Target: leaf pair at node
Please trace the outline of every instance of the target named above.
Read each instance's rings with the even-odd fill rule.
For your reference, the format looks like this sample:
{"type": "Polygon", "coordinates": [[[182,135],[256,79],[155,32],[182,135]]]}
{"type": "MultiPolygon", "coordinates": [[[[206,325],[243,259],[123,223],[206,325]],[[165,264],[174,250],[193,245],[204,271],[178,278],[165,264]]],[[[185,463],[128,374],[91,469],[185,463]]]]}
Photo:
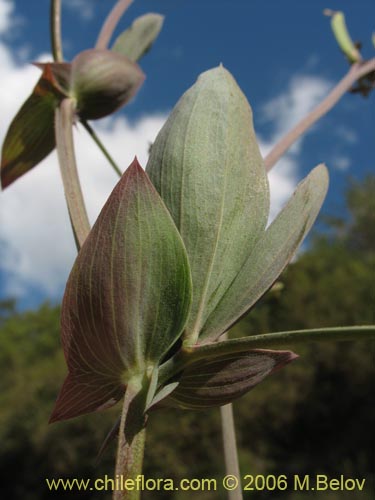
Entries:
{"type": "Polygon", "coordinates": [[[294,195],[272,224],[266,229],[269,212],[269,191],[267,177],[255,137],[250,106],[233,78],[222,66],[201,75],[195,85],[181,98],[153,145],[145,173],[135,160],[115,187],[78,256],[68,281],[62,308],[62,339],[69,372],[50,420],[61,420],[116,404],[132,380],[142,380],[142,390],[146,395],[145,410],[166,406],[196,409],[225,404],[244,394],[267,376],[294,359],[296,355],[289,351],[258,350],[244,341],[233,350],[233,342],[216,342],[273,284],[292,257],[316,218],[327,191],[328,177],[325,166],[318,166],[298,187],[294,195]],[[209,356],[204,355],[209,344],[209,356]]]}

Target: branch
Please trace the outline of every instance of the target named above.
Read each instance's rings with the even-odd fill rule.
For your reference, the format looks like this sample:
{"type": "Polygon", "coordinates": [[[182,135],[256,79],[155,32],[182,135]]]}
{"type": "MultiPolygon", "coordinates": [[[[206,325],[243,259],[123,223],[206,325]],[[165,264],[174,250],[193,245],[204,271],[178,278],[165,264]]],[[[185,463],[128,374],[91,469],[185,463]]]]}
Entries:
{"type": "Polygon", "coordinates": [[[346,92],[350,90],[354,83],[362,77],[375,70],[375,57],[363,63],[357,63],[353,64],[348,72],[345,76],[334,88],[322,102],[304,118],[293,128],[276,144],[268,155],[264,159],[266,170],[269,171],[277,162],[280,158],[300,136],[304,133],[317,121],[331,109],[346,92]]]}
{"type": "Polygon", "coordinates": [[[361,326],[333,327],[280,332],[256,335],[230,340],[195,346],[187,350],[180,352],[162,365],[159,370],[159,384],[161,385],[183,370],[187,366],[194,362],[204,359],[208,359],[223,354],[244,352],[250,349],[276,349],[282,347],[289,347],[308,342],[355,341],[371,341],[375,340],[375,325],[365,325],[361,326]]]}
{"type": "Polygon", "coordinates": [[[56,143],[61,174],[64,186],[64,190],[75,239],[78,248],[81,247],[90,231],[90,226],[81,189],[75,158],[74,149],[72,127],[73,123],[75,104],[73,99],[65,98],[56,110],[55,117],[56,125],[55,123],[56,143]]]}
{"type": "Polygon", "coordinates": [[[98,49],[107,49],[111,38],[115,29],[120,19],[124,13],[133,1],[134,0],[119,0],[115,5],[109,14],[103,25],[97,40],[95,48],[98,49]]]}
{"type": "Polygon", "coordinates": [[[51,0],[50,17],[50,23],[51,41],[53,58],[55,62],[59,62],[63,61],[62,39],[61,34],[61,0],[51,0]]]}

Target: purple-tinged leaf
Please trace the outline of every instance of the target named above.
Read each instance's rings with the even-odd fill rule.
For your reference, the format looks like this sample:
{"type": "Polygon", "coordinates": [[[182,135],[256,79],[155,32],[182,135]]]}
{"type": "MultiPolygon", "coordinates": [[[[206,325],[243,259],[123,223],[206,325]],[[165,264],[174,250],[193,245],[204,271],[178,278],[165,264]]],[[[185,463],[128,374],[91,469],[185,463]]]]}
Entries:
{"type": "Polygon", "coordinates": [[[79,373],[76,375],[69,373],[61,389],[54,409],[49,421],[51,423],[72,418],[84,414],[109,408],[117,403],[122,397],[125,390],[125,386],[120,384],[118,379],[114,378],[111,382],[110,378],[100,376],[100,374],[95,374],[91,373],[79,373]]]}
{"type": "Polygon", "coordinates": [[[61,62],[49,62],[47,63],[34,63],[34,65],[42,70],[45,76],[48,75],[48,80],[50,83],[53,90],[57,95],[60,94],[62,98],[69,96],[69,93],[72,67],[71,63],[61,62]]]}
{"type": "Polygon", "coordinates": [[[139,66],[126,57],[108,50],[91,49],[82,52],[72,61],[71,93],[77,100],[77,112],[82,119],[99,119],[112,113],[127,103],[136,93],[143,82],[145,77],[139,66]]]}
{"type": "Polygon", "coordinates": [[[189,364],[182,374],[177,387],[165,400],[155,399],[155,408],[168,406],[186,409],[199,410],[210,407],[221,406],[231,402],[246,393],[270,375],[298,357],[297,355],[290,351],[256,350],[258,349],[235,353],[226,353],[204,360],[200,360],[189,364]]]}
{"type": "MultiPolygon", "coordinates": [[[[74,393],[74,383],[69,382],[60,394],[51,420],[68,418],[100,408],[120,395],[128,381],[137,373],[149,376],[181,334],[187,318],[191,297],[191,280],[189,266],[184,246],[172,219],[158,194],[145,173],[135,159],[114,189],[80,251],[68,280],[62,307],[62,343],[69,371],[68,380],[78,381],[84,376],[86,381],[93,379],[88,386],[97,386],[98,396],[93,404],[85,399],[81,407],[74,393]],[[71,412],[67,407],[72,399],[76,402],[71,412]]],[[[77,382],[77,395],[81,390],[81,384],[77,382]]]]}
{"type": "Polygon", "coordinates": [[[1,184],[4,189],[44,159],[55,148],[54,123],[54,111],[61,97],[59,89],[55,85],[56,81],[49,64],[42,66],[43,73],[31,95],[22,106],[10,125],[3,144],[1,162],[1,184]]]}

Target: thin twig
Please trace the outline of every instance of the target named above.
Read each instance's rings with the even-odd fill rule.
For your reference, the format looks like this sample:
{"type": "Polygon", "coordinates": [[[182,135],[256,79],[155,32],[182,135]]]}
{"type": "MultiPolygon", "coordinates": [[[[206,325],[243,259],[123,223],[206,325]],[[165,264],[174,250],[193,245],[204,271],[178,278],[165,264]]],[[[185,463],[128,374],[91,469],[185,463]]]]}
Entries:
{"type": "Polygon", "coordinates": [[[94,130],[89,124],[87,121],[81,121],[82,124],[99,148],[107,159],[117,174],[120,178],[122,176],[122,172],[105,147],[99,138],[96,134],[94,130]]]}
{"type": "Polygon", "coordinates": [[[300,136],[304,133],[317,121],[330,110],[345,93],[352,87],[354,83],[362,77],[375,70],[375,58],[363,63],[357,63],[353,64],[348,72],[344,77],[334,88],[322,102],[285,135],[273,148],[270,152],[264,159],[266,170],[269,171],[277,162],[280,158],[300,136]]]}
{"type": "Polygon", "coordinates": [[[109,14],[104,23],[98,37],[96,44],[96,49],[107,49],[111,38],[116,27],[120,19],[124,13],[133,1],[134,0],[119,0],[115,5],[109,14]]]}
{"type": "Polygon", "coordinates": [[[62,101],[55,114],[55,122],[56,143],[61,174],[70,217],[76,242],[80,249],[90,231],[90,226],[83,197],[75,159],[72,128],[75,108],[74,99],[67,98],[62,101]]]}
{"type": "Polygon", "coordinates": [[[51,0],[50,15],[50,24],[51,38],[52,50],[53,58],[55,62],[62,62],[63,60],[62,38],[61,33],[61,0],[51,0]]]}

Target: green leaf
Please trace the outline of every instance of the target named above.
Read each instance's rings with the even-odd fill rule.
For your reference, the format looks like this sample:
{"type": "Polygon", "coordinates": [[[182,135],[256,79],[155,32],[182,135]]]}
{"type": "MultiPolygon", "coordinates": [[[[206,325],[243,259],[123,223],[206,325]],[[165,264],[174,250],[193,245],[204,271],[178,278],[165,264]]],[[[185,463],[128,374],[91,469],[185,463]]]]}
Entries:
{"type": "Polygon", "coordinates": [[[314,169],[298,186],[293,196],[271,225],[258,240],[252,251],[216,307],[207,318],[201,330],[200,342],[205,342],[209,339],[216,339],[227,330],[251,308],[274,283],[293,256],[316,219],[326,194],[328,185],[328,172],[323,164],[314,169]]]}
{"type": "Polygon", "coordinates": [[[124,31],[116,40],[112,48],[113,51],[127,57],[132,61],[136,62],[146,53],[148,52],[161,31],[164,20],[164,16],[153,13],[149,13],[135,19],[131,27],[124,31]]]}
{"type": "Polygon", "coordinates": [[[212,346],[210,359],[204,359],[190,364],[183,372],[176,389],[164,400],[159,399],[154,402],[156,407],[162,407],[169,406],[195,410],[201,410],[212,407],[225,405],[240,397],[257,385],[268,376],[281,368],[298,357],[293,352],[287,351],[257,350],[246,350],[236,353],[225,353],[225,342],[220,342],[220,354],[214,356],[215,346],[212,346]]]}
{"type": "Polygon", "coordinates": [[[29,98],[25,102],[13,120],[9,128],[3,144],[1,163],[1,185],[5,188],[43,160],[55,148],[54,121],[54,112],[59,103],[67,94],[67,83],[70,77],[70,64],[64,63],[35,63],[36,66],[42,70],[42,75],[29,98]]]}
{"type": "Polygon", "coordinates": [[[178,387],[179,383],[179,381],[174,381],[162,387],[156,394],[152,401],[148,403],[146,407],[146,411],[148,411],[156,406],[160,402],[166,398],[178,387]]]}
{"type": "Polygon", "coordinates": [[[342,51],[351,63],[358,62],[362,60],[361,56],[353,41],[347,29],[344,13],[340,11],[332,12],[331,27],[334,35],[339,46],[342,51]]]}
{"type": "Polygon", "coordinates": [[[159,367],[155,366],[152,371],[150,379],[150,382],[146,398],[145,406],[148,407],[151,402],[154,398],[156,390],[157,390],[158,378],[158,368],[159,367]]]}
{"type": "Polygon", "coordinates": [[[44,159],[55,148],[54,125],[54,111],[58,103],[58,99],[51,90],[50,85],[43,75],[38,82],[33,92],[22,106],[10,125],[3,144],[1,162],[1,182],[3,189],[8,186],[44,159]]]}
{"type": "Polygon", "coordinates": [[[74,58],[72,64],[71,93],[77,100],[77,112],[82,119],[99,119],[112,113],[127,103],[136,93],[143,82],[144,75],[139,66],[126,57],[108,50],[89,49],[80,53],[74,58]]]}
{"type": "Polygon", "coordinates": [[[249,104],[230,73],[221,67],[202,73],[194,86],[181,98],[153,144],[146,170],[172,215],[185,244],[189,258],[193,282],[193,303],[185,333],[188,342],[195,342],[203,325],[216,309],[228,287],[239,272],[264,228],[268,217],[269,203],[268,181],[253,129],[252,114],[249,104]]]}
{"type": "Polygon", "coordinates": [[[135,160],[114,189],[80,251],[68,280],[62,307],[62,343],[69,371],[68,380],[73,380],[61,391],[51,420],[60,420],[84,413],[116,399],[113,394],[122,394],[125,386],[132,377],[138,377],[142,373],[149,378],[153,370],[180,336],[187,318],[191,297],[191,280],[187,256],[180,236],[165,206],[143,170],[135,160]],[[75,391],[74,382],[83,376],[92,377],[97,396],[93,405],[88,395],[81,406],[78,401],[79,385],[75,391]],[[70,404],[74,401],[74,408],[70,411],[70,404]]]}

